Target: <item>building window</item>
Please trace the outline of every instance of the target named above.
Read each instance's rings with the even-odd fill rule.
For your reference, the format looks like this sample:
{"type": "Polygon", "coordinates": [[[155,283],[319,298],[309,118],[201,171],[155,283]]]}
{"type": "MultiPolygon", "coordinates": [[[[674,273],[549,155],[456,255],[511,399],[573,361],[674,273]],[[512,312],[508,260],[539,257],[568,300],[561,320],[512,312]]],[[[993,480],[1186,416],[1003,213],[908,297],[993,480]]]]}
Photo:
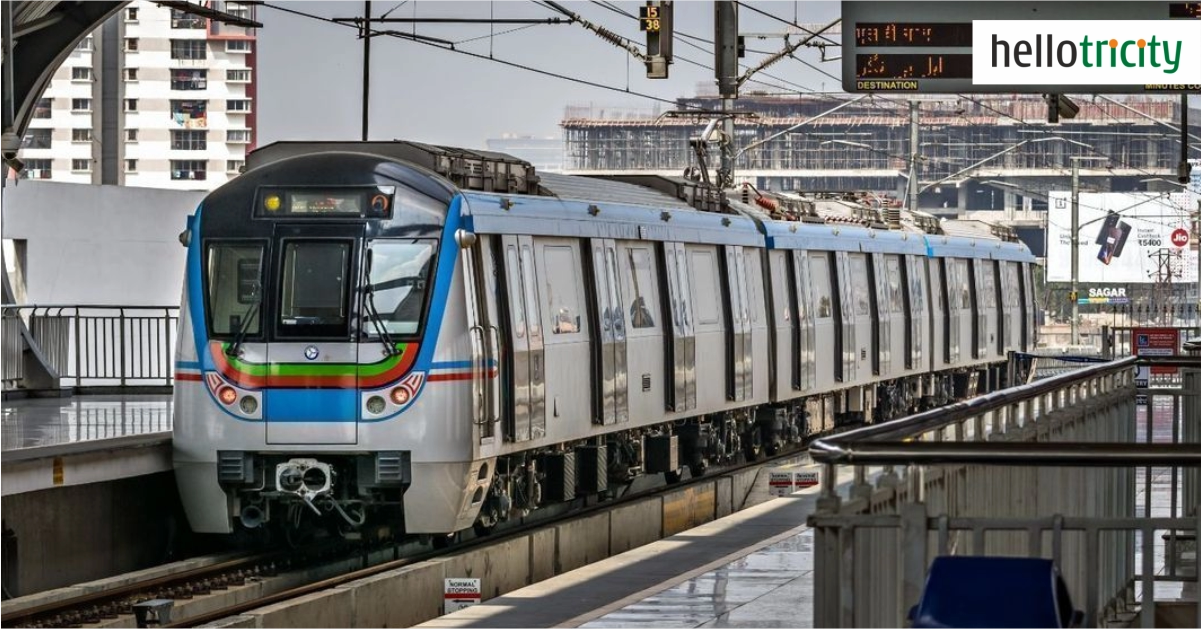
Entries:
{"type": "Polygon", "coordinates": [[[178,126],[188,128],[202,128],[207,127],[207,101],[201,100],[171,100],[171,116],[178,126]]]}
{"type": "Polygon", "coordinates": [[[251,52],[252,43],[248,40],[228,40],[226,43],[226,53],[247,53],[251,52]]]}
{"type": "Polygon", "coordinates": [[[202,60],[207,58],[206,40],[171,40],[171,58],[179,60],[202,60]]]}
{"type": "Polygon", "coordinates": [[[47,149],[52,147],[52,129],[29,129],[23,139],[22,144],[22,148],[35,149],[47,149]]]}
{"type": "Polygon", "coordinates": [[[92,105],[92,100],[88,98],[76,98],[72,100],[72,110],[75,111],[84,112],[91,111],[92,105]]]}
{"type": "Polygon", "coordinates": [[[130,128],[126,130],[126,142],[138,142],[138,128],[130,128]]]}
{"type": "Polygon", "coordinates": [[[130,112],[138,112],[138,99],[125,99],[125,111],[130,112]]]}
{"type": "Polygon", "coordinates": [[[226,72],[226,80],[229,82],[248,83],[251,78],[251,69],[228,69],[226,72]]]}
{"type": "Polygon", "coordinates": [[[251,109],[251,101],[248,99],[232,99],[227,101],[227,111],[233,112],[248,113],[251,109]]]}
{"type": "Polygon", "coordinates": [[[130,8],[126,10],[126,18],[125,18],[127,22],[138,22],[138,8],[130,8]]]}
{"type": "Polygon", "coordinates": [[[93,43],[92,36],[88,35],[77,44],[75,48],[75,51],[88,52],[93,50],[93,43]]]}
{"type": "Polygon", "coordinates": [[[202,90],[207,88],[207,70],[201,69],[172,69],[171,90],[202,90]]]}
{"type": "Polygon", "coordinates": [[[241,173],[245,165],[244,160],[227,160],[227,173],[241,173]]]}
{"type": "Polygon", "coordinates": [[[131,52],[135,52],[139,50],[139,39],[131,37],[125,39],[125,50],[131,52]]]}
{"type": "Polygon", "coordinates": [[[138,68],[126,68],[126,81],[138,81],[138,68]]]}
{"type": "Polygon", "coordinates": [[[90,172],[91,168],[91,159],[72,159],[72,172],[90,172]]]}
{"type": "Polygon", "coordinates": [[[89,67],[72,67],[72,81],[92,81],[92,69],[89,67]]]}
{"type": "Polygon", "coordinates": [[[35,106],[32,117],[36,119],[48,119],[52,117],[53,98],[43,98],[38,100],[35,106]]]}
{"type": "Polygon", "coordinates": [[[25,159],[25,167],[19,174],[20,179],[50,179],[52,175],[52,159],[25,159]]]}
{"type": "Polygon", "coordinates": [[[232,129],[227,131],[227,143],[250,143],[250,130],[246,129],[232,129]]]}
{"type": "Polygon", "coordinates": [[[187,130],[185,131],[172,131],[172,150],[205,150],[207,147],[207,131],[199,130],[187,130]]]}
{"type": "Polygon", "coordinates": [[[138,159],[125,159],[125,172],[130,173],[137,172],[138,159]]]}
{"type": "Polygon", "coordinates": [[[72,142],[90,142],[92,139],[92,129],[72,129],[72,142]]]}
{"type": "Polygon", "coordinates": [[[176,9],[171,9],[171,28],[176,29],[203,29],[207,27],[206,19],[187,12],[176,9]]]}
{"type": "Polygon", "coordinates": [[[171,176],[172,180],[205,180],[207,163],[203,160],[171,160],[171,176]]]}

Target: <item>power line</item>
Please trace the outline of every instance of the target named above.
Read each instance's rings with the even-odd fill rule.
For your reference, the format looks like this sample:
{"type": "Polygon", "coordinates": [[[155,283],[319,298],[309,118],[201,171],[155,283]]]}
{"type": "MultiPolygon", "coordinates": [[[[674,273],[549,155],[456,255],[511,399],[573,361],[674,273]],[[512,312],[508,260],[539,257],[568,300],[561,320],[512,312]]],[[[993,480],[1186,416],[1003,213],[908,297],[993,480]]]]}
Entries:
{"type": "MultiPolygon", "coordinates": [[[[417,39],[412,35],[395,31],[381,31],[370,28],[364,25],[364,35],[377,36],[389,36],[478,59],[492,62],[530,72],[597,88],[618,92],[669,104],[677,105],[677,101],[628,89],[570,76],[529,66],[515,62],[458,49],[453,47],[453,42],[448,46],[417,39]]],[[[344,24],[325,17],[263,2],[259,6],[284,12],[357,30],[359,28],[351,24],[344,24]]]]}

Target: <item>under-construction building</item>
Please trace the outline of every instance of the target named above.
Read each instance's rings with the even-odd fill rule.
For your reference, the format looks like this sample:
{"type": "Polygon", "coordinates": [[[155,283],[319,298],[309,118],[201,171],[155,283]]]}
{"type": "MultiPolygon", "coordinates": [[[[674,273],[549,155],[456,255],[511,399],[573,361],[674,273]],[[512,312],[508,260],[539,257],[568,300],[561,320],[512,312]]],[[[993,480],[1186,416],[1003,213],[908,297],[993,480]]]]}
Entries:
{"type": "MultiPolygon", "coordinates": [[[[1079,166],[1084,191],[1158,190],[1175,180],[1180,151],[1181,97],[1129,97],[1121,100],[1077,98],[1080,110],[1074,118],[1048,124],[1048,105],[1041,97],[1028,95],[981,95],[977,96],[917,97],[919,208],[937,213],[989,210],[1025,211],[1044,209],[1047,190],[1069,188],[1072,163],[1079,166]]],[[[909,99],[869,96],[848,104],[849,95],[772,95],[751,93],[736,100],[736,111],[749,115],[736,119],[736,179],[764,189],[805,191],[864,190],[905,194],[909,166],[911,122],[909,99]]],[[[709,120],[704,115],[672,116],[653,111],[570,106],[561,123],[565,138],[565,166],[569,172],[603,174],[636,172],[678,175],[697,161],[689,141],[700,134],[709,120]]],[[[677,111],[718,111],[721,105],[718,97],[701,96],[677,100],[677,111]]],[[[1193,109],[1191,133],[1200,134],[1201,111],[1193,109]]],[[[709,150],[710,170],[717,161],[716,150],[709,150]]]]}

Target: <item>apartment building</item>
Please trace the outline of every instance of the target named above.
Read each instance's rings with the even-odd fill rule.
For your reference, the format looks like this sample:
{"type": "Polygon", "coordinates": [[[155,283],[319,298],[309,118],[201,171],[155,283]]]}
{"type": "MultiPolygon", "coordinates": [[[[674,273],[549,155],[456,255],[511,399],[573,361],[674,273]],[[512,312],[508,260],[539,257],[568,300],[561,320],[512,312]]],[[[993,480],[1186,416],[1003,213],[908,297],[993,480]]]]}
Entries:
{"type": "MultiPolygon", "coordinates": [[[[139,0],[131,3],[80,42],[58,70],[36,108],[19,156],[26,166],[18,177],[53,181],[194,190],[216,188],[239,173],[255,141],[255,31],[139,0]]],[[[233,2],[205,2],[205,6],[251,19],[253,8],[233,2]]]]}

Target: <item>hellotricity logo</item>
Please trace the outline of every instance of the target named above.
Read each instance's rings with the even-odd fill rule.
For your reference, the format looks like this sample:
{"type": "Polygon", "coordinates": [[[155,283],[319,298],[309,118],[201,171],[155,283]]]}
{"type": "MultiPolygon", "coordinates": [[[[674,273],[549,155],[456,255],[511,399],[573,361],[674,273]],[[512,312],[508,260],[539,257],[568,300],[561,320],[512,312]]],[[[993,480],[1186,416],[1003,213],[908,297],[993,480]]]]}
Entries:
{"type": "Polygon", "coordinates": [[[973,84],[1057,85],[1096,85],[1201,84],[1201,20],[1175,21],[1090,21],[1064,20],[1058,21],[978,20],[973,22],[973,84]]]}

